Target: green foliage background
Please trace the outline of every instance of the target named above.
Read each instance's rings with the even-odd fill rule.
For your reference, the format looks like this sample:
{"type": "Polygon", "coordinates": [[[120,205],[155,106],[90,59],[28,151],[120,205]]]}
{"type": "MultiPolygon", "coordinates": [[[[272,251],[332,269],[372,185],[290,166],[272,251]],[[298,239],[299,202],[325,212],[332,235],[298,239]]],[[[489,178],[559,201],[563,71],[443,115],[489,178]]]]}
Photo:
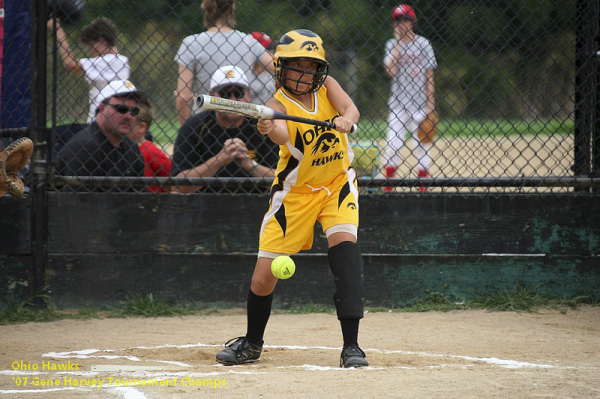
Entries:
{"type": "MultiPolygon", "coordinates": [[[[417,9],[418,21],[417,31],[433,43],[439,66],[436,76],[438,110],[442,118],[554,118],[565,120],[572,118],[574,97],[575,13],[576,0],[422,0],[410,2],[417,9]]],[[[247,32],[259,30],[277,38],[289,30],[302,27],[312,29],[323,37],[332,64],[331,73],[346,86],[365,117],[373,120],[385,118],[387,111],[386,101],[389,94],[389,80],[385,75],[382,64],[385,41],[392,35],[389,19],[390,10],[397,3],[385,0],[286,0],[237,0],[237,29],[247,32]]],[[[131,58],[133,82],[149,92],[160,118],[171,120],[175,117],[173,91],[176,87],[177,65],[173,58],[183,37],[203,31],[203,17],[198,0],[86,0],[83,18],[75,25],[67,27],[73,47],[78,56],[85,56],[78,40],[81,28],[96,16],[108,16],[115,21],[120,30],[120,51],[131,58]]],[[[59,101],[56,114],[59,121],[85,120],[87,88],[84,78],[69,77],[59,63],[57,68],[59,101]]]]}

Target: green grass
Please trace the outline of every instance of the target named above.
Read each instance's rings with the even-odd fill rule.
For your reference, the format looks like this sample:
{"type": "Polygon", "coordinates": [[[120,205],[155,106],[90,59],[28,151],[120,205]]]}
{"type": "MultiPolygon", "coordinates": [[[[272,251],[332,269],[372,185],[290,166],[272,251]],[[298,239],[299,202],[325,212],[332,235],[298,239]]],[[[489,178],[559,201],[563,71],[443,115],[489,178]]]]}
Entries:
{"type": "MultiPolygon", "coordinates": [[[[570,120],[542,119],[538,120],[509,120],[505,119],[497,120],[455,119],[445,119],[440,121],[438,129],[438,137],[486,137],[490,136],[497,137],[529,135],[566,135],[573,134],[574,128],[574,121],[570,120]]],[[[160,145],[174,144],[177,136],[179,124],[177,120],[158,119],[152,124],[151,131],[154,137],[154,142],[160,145]]],[[[387,127],[386,119],[372,121],[366,120],[359,121],[359,131],[354,137],[359,141],[385,138],[387,127]]]]}
{"type": "Polygon", "coordinates": [[[116,307],[111,307],[107,309],[116,317],[142,316],[147,317],[172,316],[191,314],[197,309],[193,304],[187,305],[181,304],[174,300],[155,296],[151,293],[143,294],[142,293],[128,292],[125,296],[125,300],[121,301],[120,305],[116,307]]]}
{"type": "Polygon", "coordinates": [[[177,119],[171,120],[163,119],[159,119],[154,121],[150,129],[153,136],[153,142],[158,145],[163,146],[169,144],[174,144],[177,138],[178,131],[179,127],[179,123],[177,119]]]}
{"type": "Polygon", "coordinates": [[[522,120],[459,120],[448,120],[440,122],[439,131],[441,136],[448,137],[454,137],[491,136],[498,137],[532,135],[566,135],[573,134],[574,130],[574,120],[568,120],[543,119],[530,121],[522,120]]]}
{"type": "MultiPolygon", "coordinates": [[[[574,120],[541,119],[528,121],[519,119],[511,120],[507,119],[491,120],[465,119],[445,119],[440,121],[438,128],[438,137],[503,137],[529,135],[569,135],[574,133],[574,120]]],[[[162,146],[175,143],[178,133],[179,123],[177,119],[156,119],[150,129],[153,136],[153,140],[157,145],[162,146]]],[[[385,138],[387,127],[386,119],[374,120],[364,120],[359,121],[359,132],[352,137],[357,141],[370,141],[385,138]]]]}
{"type": "MultiPolygon", "coordinates": [[[[52,304],[52,300],[47,294],[41,293],[25,298],[19,302],[10,301],[0,305],[0,325],[33,322],[45,322],[66,319],[80,319],[134,317],[166,317],[190,315],[231,314],[230,309],[205,306],[197,303],[181,303],[171,299],[156,296],[150,293],[127,292],[123,300],[116,306],[105,306],[99,309],[86,308],[57,310],[52,304]],[[46,306],[39,306],[40,300],[46,306]]],[[[432,311],[445,312],[454,310],[477,309],[492,311],[532,312],[542,309],[550,309],[565,313],[588,301],[586,297],[563,298],[546,294],[541,291],[544,284],[533,286],[518,283],[513,290],[498,289],[490,294],[476,297],[470,301],[445,293],[445,287],[440,291],[427,291],[408,306],[393,304],[378,305],[368,304],[364,309],[369,312],[428,312],[432,311]]],[[[275,313],[301,314],[320,313],[335,314],[335,307],[331,305],[310,303],[287,307],[285,309],[274,307],[275,313]]],[[[591,306],[600,306],[596,301],[591,306]]]]}
{"type": "Polygon", "coordinates": [[[55,321],[64,318],[61,312],[57,312],[51,305],[51,298],[46,294],[47,290],[44,288],[38,292],[24,298],[20,301],[9,300],[5,303],[0,303],[0,324],[35,322],[55,321]]]}
{"type": "Polygon", "coordinates": [[[544,284],[533,286],[518,283],[513,290],[497,289],[491,294],[486,296],[480,296],[471,301],[470,307],[476,309],[486,309],[492,311],[505,311],[530,312],[540,308],[547,308],[559,310],[564,313],[568,309],[573,309],[586,300],[586,296],[579,296],[571,298],[563,298],[546,294],[540,290],[544,284]]]}
{"type": "Polygon", "coordinates": [[[405,312],[417,312],[440,311],[446,312],[447,311],[459,309],[463,309],[465,304],[464,300],[461,298],[455,298],[451,299],[448,295],[442,292],[432,291],[426,291],[424,298],[416,300],[415,304],[404,309],[405,312]]]}
{"type": "MultiPolygon", "coordinates": [[[[532,135],[566,135],[573,134],[574,130],[574,121],[568,120],[545,119],[526,121],[528,120],[505,120],[449,119],[440,120],[438,127],[437,137],[502,137],[532,135]]],[[[384,120],[376,120],[374,121],[363,121],[359,122],[359,131],[356,137],[359,140],[371,140],[385,138],[388,123],[384,120]]]]}
{"type": "Polygon", "coordinates": [[[189,315],[193,314],[204,315],[219,312],[214,308],[208,308],[195,302],[183,304],[171,299],[156,296],[151,293],[144,294],[133,292],[127,292],[124,299],[120,301],[118,305],[103,306],[97,309],[90,308],[70,309],[57,310],[48,294],[41,293],[25,298],[20,301],[9,301],[0,305],[0,325],[5,324],[52,321],[64,319],[116,318],[123,317],[159,317],[189,315]]]}
{"type": "Polygon", "coordinates": [[[335,309],[333,305],[317,304],[312,303],[308,304],[305,304],[294,307],[288,310],[284,310],[285,313],[298,314],[323,313],[331,314],[335,313],[335,309]]]}
{"type": "Polygon", "coordinates": [[[587,303],[593,306],[600,306],[597,302],[590,302],[586,296],[577,296],[570,298],[560,297],[544,293],[542,289],[545,284],[540,284],[533,286],[518,282],[513,289],[495,289],[491,294],[479,295],[468,301],[456,296],[445,293],[447,287],[442,287],[441,291],[426,291],[422,298],[417,298],[413,304],[406,306],[389,306],[367,307],[373,312],[410,312],[445,311],[467,309],[480,309],[492,311],[534,312],[540,309],[551,309],[565,313],[569,309],[576,309],[580,304],[587,303]]]}

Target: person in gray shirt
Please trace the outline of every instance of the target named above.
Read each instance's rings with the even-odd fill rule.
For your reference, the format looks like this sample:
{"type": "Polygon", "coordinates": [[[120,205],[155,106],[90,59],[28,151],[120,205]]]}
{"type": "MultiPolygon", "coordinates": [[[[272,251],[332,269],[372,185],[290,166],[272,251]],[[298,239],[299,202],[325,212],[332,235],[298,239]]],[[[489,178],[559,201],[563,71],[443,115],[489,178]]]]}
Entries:
{"type": "Polygon", "coordinates": [[[250,35],[239,31],[235,29],[235,0],[203,0],[201,4],[204,15],[204,25],[207,30],[201,33],[188,36],[184,39],[175,57],[175,61],[179,64],[179,74],[177,86],[175,93],[178,118],[181,125],[188,119],[191,114],[199,111],[194,101],[197,96],[208,93],[211,76],[221,65],[233,65],[239,67],[247,73],[253,70],[260,71],[263,67],[273,74],[273,66],[272,57],[259,42],[250,35]]]}

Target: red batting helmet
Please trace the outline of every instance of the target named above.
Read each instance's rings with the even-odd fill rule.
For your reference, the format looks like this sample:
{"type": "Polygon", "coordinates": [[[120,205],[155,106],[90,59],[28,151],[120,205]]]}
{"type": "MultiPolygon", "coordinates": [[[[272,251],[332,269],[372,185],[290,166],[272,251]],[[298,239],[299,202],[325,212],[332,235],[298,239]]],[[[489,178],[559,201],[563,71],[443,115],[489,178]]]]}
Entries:
{"type": "Polygon", "coordinates": [[[267,49],[273,49],[276,45],[272,39],[271,40],[270,36],[265,33],[257,31],[251,32],[251,36],[267,49]]]}
{"type": "Polygon", "coordinates": [[[391,18],[394,20],[408,19],[415,23],[417,22],[416,14],[414,9],[410,6],[406,4],[401,4],[396,6],[392,9],[391,18]]]}

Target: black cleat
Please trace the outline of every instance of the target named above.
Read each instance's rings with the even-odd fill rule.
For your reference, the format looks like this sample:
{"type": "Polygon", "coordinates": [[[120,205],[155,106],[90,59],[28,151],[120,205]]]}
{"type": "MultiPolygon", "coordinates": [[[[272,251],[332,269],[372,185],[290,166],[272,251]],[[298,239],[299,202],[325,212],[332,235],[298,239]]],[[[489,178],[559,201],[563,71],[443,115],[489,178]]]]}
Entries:
{"type": "Polygon", "coordinates": [[[368,361],[366,359],[366,354],[360,348],[357,344],[351,344],[344,347],[341,354],[340,361],[340,367],[347,368],[361,367],[365,367],[369,365],[368,361]]]}
{"type": "Polygon", "coordinates": [[[218,362],[228,366],[254,362],[258,360],[262,351],[262,345],[260,346],[250,343],[244,336],[231,339],[225,343],[226,349],[222,350],[216,355],[216,359],[218,362]]]}

